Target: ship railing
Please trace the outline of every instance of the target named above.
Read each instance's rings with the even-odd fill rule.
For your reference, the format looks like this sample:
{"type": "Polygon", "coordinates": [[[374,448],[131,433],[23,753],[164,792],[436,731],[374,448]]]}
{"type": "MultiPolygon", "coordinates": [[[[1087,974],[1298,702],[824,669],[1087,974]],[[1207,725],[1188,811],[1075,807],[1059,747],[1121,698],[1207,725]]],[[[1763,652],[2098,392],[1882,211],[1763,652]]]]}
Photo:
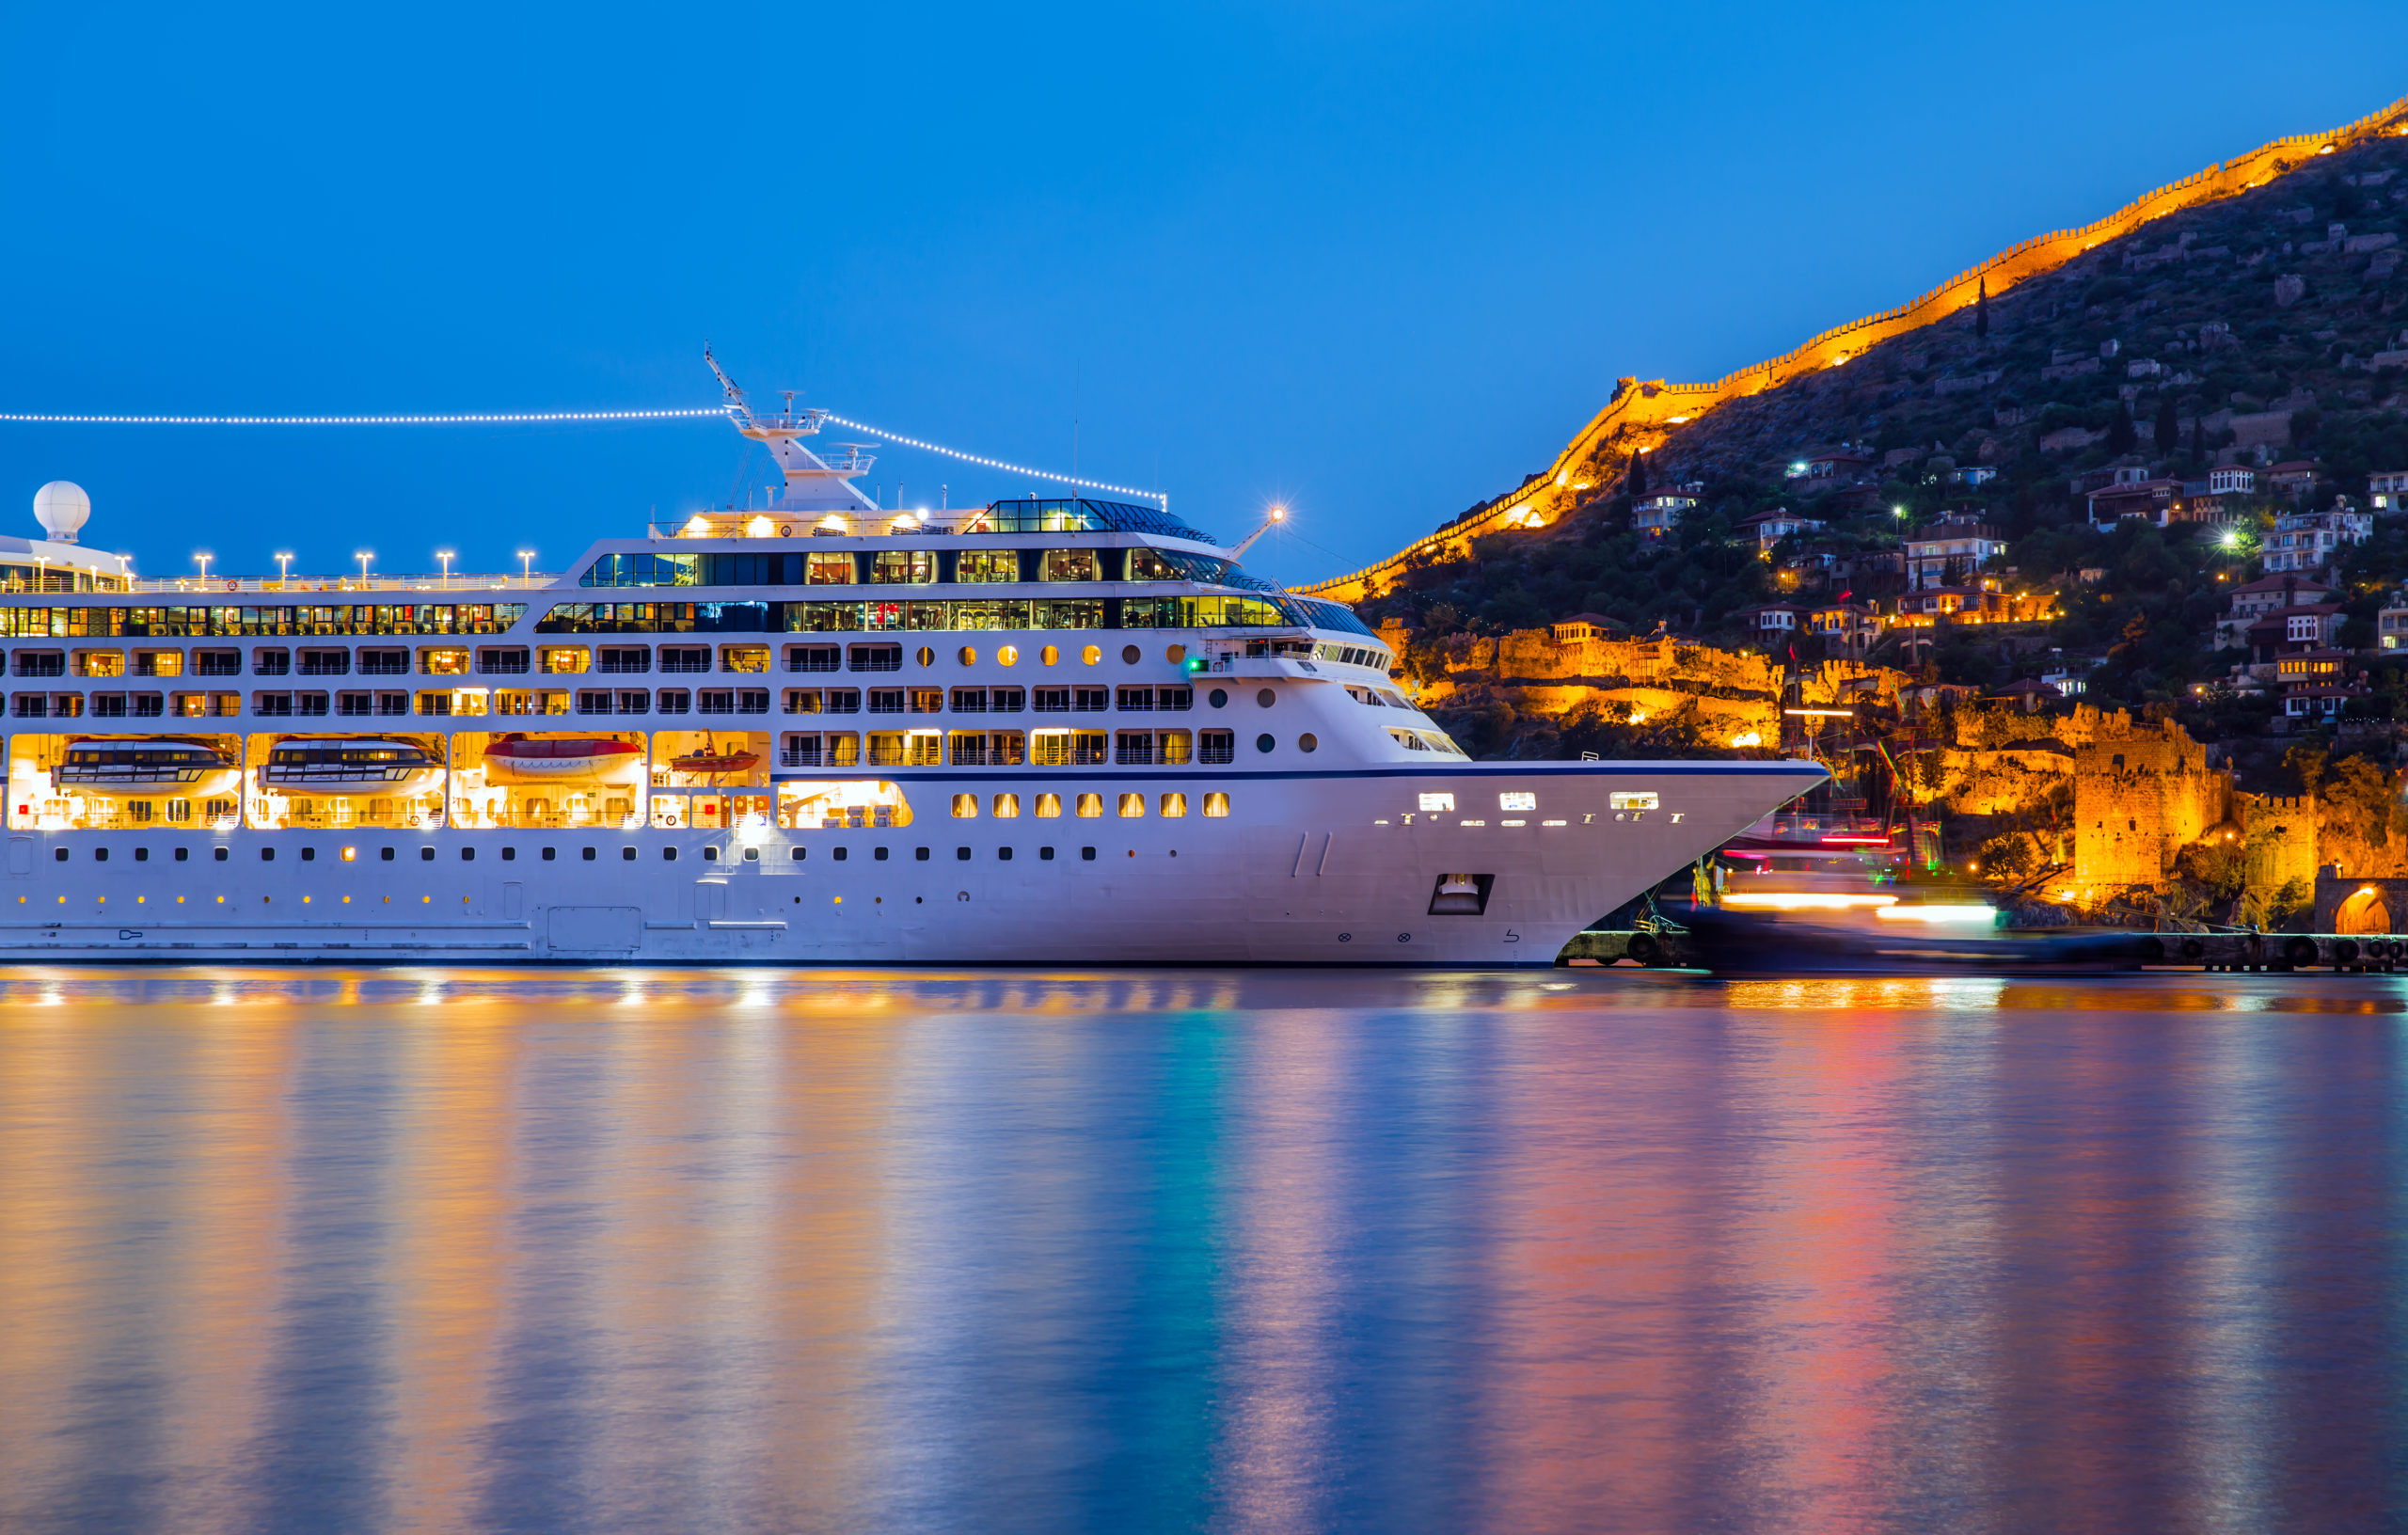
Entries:
{"type": "Polygon", "coordinates": [[[452,595],[473,601],[480,593],[506,590],[533,590],[550,586],[561,578],[557,573],[454,573],[276,578],[226,576],[132,578],[127,589],[135,593],[189,595],[197,600],[229,594],[258,593],[307,596],[388,592],[452,595]]]}

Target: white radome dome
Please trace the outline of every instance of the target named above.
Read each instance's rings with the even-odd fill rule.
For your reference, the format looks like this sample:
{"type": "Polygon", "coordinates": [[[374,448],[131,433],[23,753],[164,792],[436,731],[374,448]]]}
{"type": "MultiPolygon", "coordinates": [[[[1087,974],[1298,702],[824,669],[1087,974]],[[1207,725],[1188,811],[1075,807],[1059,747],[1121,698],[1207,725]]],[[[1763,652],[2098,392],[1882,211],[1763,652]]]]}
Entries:
{"type": "Polygon", "coordinates": [[[54,540],[72,544],[90,514],[90,497],[79,486],[68,481],[47,483],[38,490],[34,498],[34,512],[38,522],[54,540]]]}

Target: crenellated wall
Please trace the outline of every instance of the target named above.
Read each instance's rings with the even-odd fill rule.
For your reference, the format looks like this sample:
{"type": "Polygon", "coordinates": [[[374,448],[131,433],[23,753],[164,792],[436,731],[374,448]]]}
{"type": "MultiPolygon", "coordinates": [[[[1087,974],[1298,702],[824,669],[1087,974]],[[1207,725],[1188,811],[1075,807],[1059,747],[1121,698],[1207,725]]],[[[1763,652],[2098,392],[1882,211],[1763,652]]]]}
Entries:
{"type": "Polygon", "coordinates": [[[1843,364],[1883,340],[1928,325],[1972,305],[1984,286],[1993,294],[2055,270],[2090,249],[2171,214],[2252,190],[2318,157],[2383,135],[2408,135],[2408,97],[2332,133],[2286,136],[2153,191],[2091,225],[2033,237],[1896,308],[1827,330],[1782,356],[1701,385],[1620,379],[1610,402],[1577,434],[1543,475],[1373,565],[1294,591],[1349,603],[1380,594],[1414,562],[1442,562],[1465,557],[1473,539],[1489,532],[1546,526],[1570,509],[1578,477],[1597,447],[1611,440],[1627,451],[1652,451],[1676,428],[1730,401],[1771,389],[1800,375],[1843,364]]]}

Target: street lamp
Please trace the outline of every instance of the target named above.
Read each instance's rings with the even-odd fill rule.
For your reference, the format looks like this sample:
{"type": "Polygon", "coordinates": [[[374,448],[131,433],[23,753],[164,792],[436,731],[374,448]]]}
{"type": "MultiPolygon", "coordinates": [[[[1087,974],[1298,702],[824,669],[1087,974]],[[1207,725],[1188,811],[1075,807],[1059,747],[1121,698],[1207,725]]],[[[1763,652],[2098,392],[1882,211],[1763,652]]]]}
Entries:
{"type": "Polygon", "coordinates": [[[356,552],[355,557],[360,563],[362,587],[366,589],[369,579],[369,565],[372,556],[372,551],[362,550],[356,552]]]}
{"type": "Polygon", "coordinates": [[[523,549],[517,552],[522,561],[522,587],[531,587],[531,561],[536,551],[523,549]]]}
{"type": "Polygon", "coordinates": [[[279,587],[283,586],[289,578],[289,565],[293,556],[289,552],[278,552],[273,557],[277,561],[279,568],[279,587]]]}
{"type": "Polygon", "coordinates": [[[442,571],[441,585],[442,589],[448,590],[449,573],[450,564],[454,557],[454,552],[450,550],[437,550],[437,558],[442,563],[442,571]]]}
{"type": "Polygon", "coordinates": [[[204,588],[208,579],[208,566],[214,555],[204,552],[197,552],[195,558],[199,567],[199,579],[204,588]]]}

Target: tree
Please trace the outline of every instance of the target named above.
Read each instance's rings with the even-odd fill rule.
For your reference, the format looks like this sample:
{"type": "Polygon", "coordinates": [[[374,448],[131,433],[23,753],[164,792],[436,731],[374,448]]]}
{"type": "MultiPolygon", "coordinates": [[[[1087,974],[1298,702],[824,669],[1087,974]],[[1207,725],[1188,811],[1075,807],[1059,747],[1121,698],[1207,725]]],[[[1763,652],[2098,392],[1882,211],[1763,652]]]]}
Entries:
{"type": "Polygon", "coordinates": [[[1647,478],[1641,453],[1636,451],[1631,453],[1625,480],[1625,493],[1634,499],[1644,497],[1648,490],[1647,478]]]}
{"type": "Polygon", "coordinates": [[[2179,445],[2178,424],[2174,399],[2170,394],[2162,398],[2155,423],[2154,439],[2156,449],[2161,457],[2172,456],[2179,445]]]}
{"type": "Polygon", "coordinates": [[[2119,455],[2131,452],[2137,444],[2137,432],[2128,403],[2119,401],[2115,417],[2110,424],[2107,444],[2111,452],[2119,455]]]}
{"type": "Polygon", "coordinates": [[[1974,317],[1974,328],[1977,339],[1986,339],[1989,329],[1986,277],[1979,281],[1974,317]]]}
{"type": "Polygon", "coordinates": [[[2190,454],[2194,466],[2204,466],[2207,460],[2207,453],[2204,438],[2203,414],[2194,417],[2190,454]]]}

